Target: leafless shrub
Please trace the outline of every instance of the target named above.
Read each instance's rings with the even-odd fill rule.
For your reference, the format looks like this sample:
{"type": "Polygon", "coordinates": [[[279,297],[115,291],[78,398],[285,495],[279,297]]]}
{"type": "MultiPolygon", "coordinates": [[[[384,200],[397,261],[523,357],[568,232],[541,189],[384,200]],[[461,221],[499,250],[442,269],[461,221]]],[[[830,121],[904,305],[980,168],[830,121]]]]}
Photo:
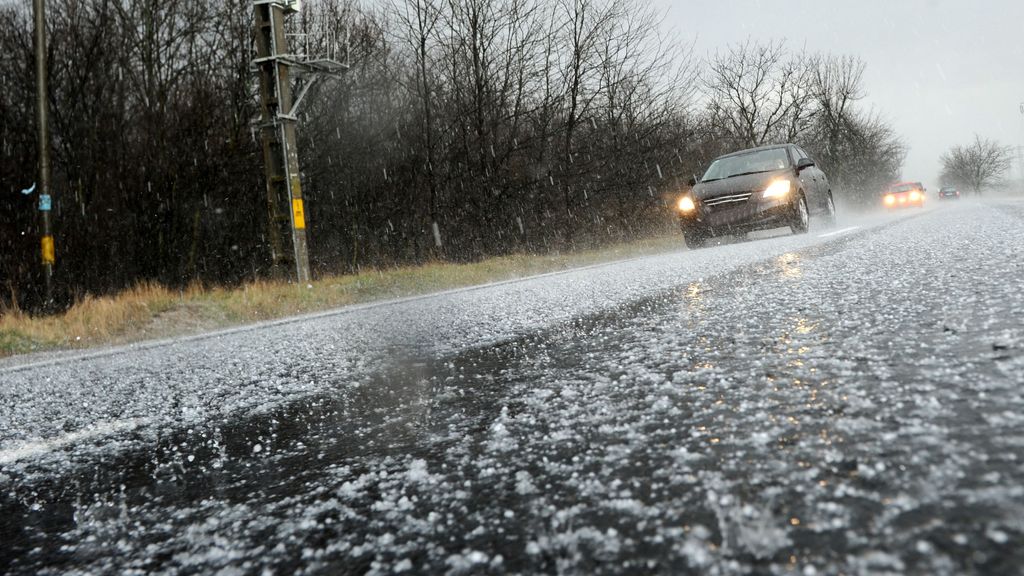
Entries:
{"type": "Polygon", "coordinates": [[[974,141],[967,145],[954,146],[940,158],[942,166],[941,179],[942,184],[957,186],[979,195],[986,189],[995,185],[1008,173],[1012,165],[1014,152],[1012,147],[999,144],[997,141],[975,135],[974,141]]]}

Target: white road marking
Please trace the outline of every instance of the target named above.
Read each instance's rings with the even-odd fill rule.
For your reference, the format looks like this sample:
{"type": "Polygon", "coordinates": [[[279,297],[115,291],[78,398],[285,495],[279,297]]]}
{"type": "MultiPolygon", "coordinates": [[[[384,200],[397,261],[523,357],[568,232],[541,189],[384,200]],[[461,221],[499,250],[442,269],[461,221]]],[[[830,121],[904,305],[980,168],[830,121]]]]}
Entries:
{"type": "Polygon", "coordinates": [[[856,230],[860,228],[860,226],[853,226],[834,231],[819,235],[819,238],[822,238],[834,236],[850,232],[856,230]]]}

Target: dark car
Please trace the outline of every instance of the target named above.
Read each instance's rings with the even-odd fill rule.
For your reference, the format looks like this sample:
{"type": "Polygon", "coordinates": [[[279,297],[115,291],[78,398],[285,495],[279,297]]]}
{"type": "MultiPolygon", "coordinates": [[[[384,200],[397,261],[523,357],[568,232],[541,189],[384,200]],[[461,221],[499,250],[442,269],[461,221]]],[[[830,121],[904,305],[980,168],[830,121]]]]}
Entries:
{"type": "Polygon", "coordinates": [[[739,151],[720,157],[713,161],[699,182],[693,182],[693,188],[677,202],[677,209],[685,242],[690,249],[700,247],[716,236],[747,233],[751,231],[788,226],[797,234],[807,232],[812,214],[831,224],[835,221],[835,207],[827,177],[804,150],[794,144],[781,144],[739,151]]]}
{"type": "Polygon", "coordinates": [[[954,187],[941,187],[938,193],[938,197],[940,200],[953,199],[960,199],[960,193],[958,189],[954,187]]]}

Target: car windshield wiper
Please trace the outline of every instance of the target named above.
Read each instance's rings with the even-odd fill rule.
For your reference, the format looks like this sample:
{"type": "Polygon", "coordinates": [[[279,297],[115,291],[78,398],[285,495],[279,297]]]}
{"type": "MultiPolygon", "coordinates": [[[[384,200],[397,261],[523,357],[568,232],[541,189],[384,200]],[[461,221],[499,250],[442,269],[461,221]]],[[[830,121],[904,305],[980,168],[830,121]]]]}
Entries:
{"type": "Polygon", "coordinates": [[[736,177],[740,176],[756,174],[771,172],[775,170],[756,170],[758,171],[753,171],[731,174],[728,178],[736,177]]]}
{"type": "Polygon", "coordinates": [[[773,172],[782,169],[770,169],[768,170],[762,170],[743,172],[729,175],[724,177],[701,180],[701,183],[713,182],[719,180],[741,176],[771,172],[773,172]]]}

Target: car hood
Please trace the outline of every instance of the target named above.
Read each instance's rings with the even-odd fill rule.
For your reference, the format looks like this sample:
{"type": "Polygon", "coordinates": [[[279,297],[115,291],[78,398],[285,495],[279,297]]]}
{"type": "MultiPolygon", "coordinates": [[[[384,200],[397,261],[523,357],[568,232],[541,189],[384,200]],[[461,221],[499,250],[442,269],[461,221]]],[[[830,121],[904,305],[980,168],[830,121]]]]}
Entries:
{"type": "Polygon", "coordinates": [[[764,190],[774,180],[780,177],[793,174],[790,169],[732,177],[714,181],[697,183],[692,190],[695,198],[701,200],[732,194],[747,192],[756,192],[764,190]]]}

